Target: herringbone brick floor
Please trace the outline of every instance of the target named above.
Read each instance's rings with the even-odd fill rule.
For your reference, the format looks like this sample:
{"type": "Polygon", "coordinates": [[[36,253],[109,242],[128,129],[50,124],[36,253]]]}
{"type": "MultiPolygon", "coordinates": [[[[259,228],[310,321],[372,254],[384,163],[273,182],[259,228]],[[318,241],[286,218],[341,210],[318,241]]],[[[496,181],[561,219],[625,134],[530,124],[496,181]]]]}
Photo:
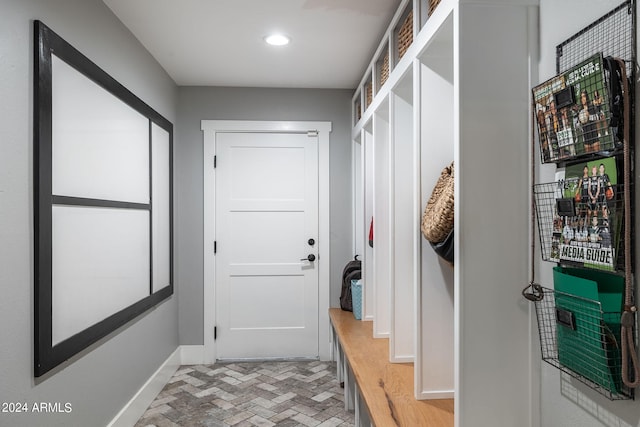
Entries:
{"type": "Polygon", "coordinates": [[[174,375],[134,427],[186,427],[248,427],[291,426],[322,427],[354,426],[354,414],[344,410],[343,393],[335,377],[335,363],[315,361],[279,361],[275,362],[237,362],[231,363],[219,362],[214,365],[183,366],[174,375]]]}

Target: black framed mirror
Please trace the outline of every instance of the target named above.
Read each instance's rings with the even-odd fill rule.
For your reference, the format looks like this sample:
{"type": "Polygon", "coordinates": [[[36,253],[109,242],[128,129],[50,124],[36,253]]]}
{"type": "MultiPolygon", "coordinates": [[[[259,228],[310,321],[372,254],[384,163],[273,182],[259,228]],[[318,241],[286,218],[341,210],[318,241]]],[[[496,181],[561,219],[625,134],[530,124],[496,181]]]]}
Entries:
{"type": "Polygon", "coordinates": [[[34,315],[34,376],[39,377],[167,298],[173,293],[173,229],[172,160],[173,124],[166,119],[41,22],[34,21],[34,235],[35,240],[34,315]]]}

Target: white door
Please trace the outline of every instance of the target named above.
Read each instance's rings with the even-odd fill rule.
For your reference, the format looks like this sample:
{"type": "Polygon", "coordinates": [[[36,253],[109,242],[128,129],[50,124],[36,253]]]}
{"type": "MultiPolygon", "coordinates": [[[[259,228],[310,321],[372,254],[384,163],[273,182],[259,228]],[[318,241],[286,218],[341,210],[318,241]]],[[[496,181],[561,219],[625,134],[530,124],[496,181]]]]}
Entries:
{"type": "Polygon", "coordinates": [[[300,133],[248,133],[216,133],[216,218],[215,222],[216,248],[215,260],[216,296],[217,359],[318,357],[318,211],[318,137],[300,133]]]}

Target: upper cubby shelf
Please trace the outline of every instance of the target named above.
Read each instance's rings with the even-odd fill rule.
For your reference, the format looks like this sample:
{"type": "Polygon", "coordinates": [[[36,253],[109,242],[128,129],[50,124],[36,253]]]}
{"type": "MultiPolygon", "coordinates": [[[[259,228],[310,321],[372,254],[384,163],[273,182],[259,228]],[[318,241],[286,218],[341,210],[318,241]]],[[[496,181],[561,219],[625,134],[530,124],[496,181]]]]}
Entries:
{"type": "Polygon", "coordinates": [[[384,106],[384,101],[388,98],[389,92],[402,84],[402,90],[406,91],[406,76],[412,67],[413,59],[431,55],[451,57],[453,49],[453,10],[456,0],[403,0],[399,6],[355,93],[352,102],[354,135],[358,134],[365,124],[369,122],[374,112],[384,106]]]}

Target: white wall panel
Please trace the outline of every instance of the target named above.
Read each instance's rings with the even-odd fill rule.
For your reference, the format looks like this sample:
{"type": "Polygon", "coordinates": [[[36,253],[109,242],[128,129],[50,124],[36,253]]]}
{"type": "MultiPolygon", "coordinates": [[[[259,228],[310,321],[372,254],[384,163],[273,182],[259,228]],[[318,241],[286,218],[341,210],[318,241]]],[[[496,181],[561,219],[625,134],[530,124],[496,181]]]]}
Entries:
{"type": "Polygon", "coordinates": [[[373,214],[374,233],[373,264],[375,279],[375,294],[374,337],[381,338],[389,336],[391,324],[391,308],[390,304],[392,284],[391,261],[392,239],[390,233],[390,154],[390,139],[389,135],[390,129],[388,117],[388,101],[386,101],[386,111],[384,108],[374,116],[374,162],[373,181],[374,185],[373,214]]]}
{"type": "Polygon", "coordinates": [[[149,295],[149,211],[88,207],[54,206],[52,220],[52,275],[52,340],[54,345],[93,325],[109,316],[149,295]]]}
{"type": "MultiPolygon", "coordinates": [[[[415,327],[414,304],[414,273],[415,269],[414,244],[415,237],[414,228],[416,221],[413,205],[416,186],[414,175],[414,163],[413,108],[410,90],[408,96],[400,96],[392,91],[393,137],[392,145],[393,157],[393,176],[391,201],[393,208],[392,257],[393,263],[392,316],[392,332],[390,338],[390,359],[395,362],[412,362],[414,355],[414,331],[415,327]]],[[[404,83],[410,82],[413,74],[409,74],[404,83]]],[[[413,86],[409,83],[409,89],[413,86]]]]}
{"type": "Polygon", "coordinates": [[[57,57],[52,54],[52,154],[53,158],[52,189],[55,195],[144,203],[149,202],[149,120],[141,114],[57,57]]]}
{"type": "Polygon", "coordinates": [[[374,188],[373,183],[374,163],[374,144],[372,132],[365,130],[363,132],[363,146],[364,170],[363,174],[364,178],[363,188],[364,194],[363,202],[364,216],[364,239],[366,243],[364,247],[363,268],[362,272],[363,276],[364,313],[363,314],[363,320],[373,320],[375,316],[375,310],[376,298],[375,294],[376,284],[376,278],[374,268],[374,260],[373,249],[369,244],[369,232],[372,218],[374,213],[373,210],[374,188]]]}
{"type": "Polygon", "coordinates": [[[168,132],[154,123],[152,128],[152,238],[153,292],[170,285],[171,280],[170,267],[171,258],[170,219],[170,140],[168,132]]]}
{"type": "MultiPolygon", "coordinates": [[[[421,237],[422,247],[421,283],[418,292],[418,341],[416,371],[416,395],[421,398],[435,398],[453,395],[454,385],[454,294],[453,290],[454,276],[453,268],[438,257],[427,240],[421,237]]],[[[454,111],[453,100],[453,62],[452,51],[447,56],[429,49],[421,59],[420,67],[421,165],[422,195],[422,209],[424,209],[443,168],[451,163],[454,157],[453,122],[454,111]]]]}
{"type": "Polygon", "coordinates": [[[457,321],[454,325],[456,369],[455,404],[457,426],[527,426],[531,417],[530,377],[525,361],[531,358],[529,304],[520,294],[529,277],[528,262],[529,258],[528,231],[530,226],[529,137],[530,44],[535,41],[535,29],[529,30],[529,14],[536,14],[537,10],[521,7],[475,4],[459,4],[454,18],[454,77],[454,155],[456,163],[455,252],[454,303],[457,321]],[[476,49],[479,40],[491,48],[478,53],[476,49]],[[504,206],[502,214],[496,211],[496,206],[504,206]]]}

